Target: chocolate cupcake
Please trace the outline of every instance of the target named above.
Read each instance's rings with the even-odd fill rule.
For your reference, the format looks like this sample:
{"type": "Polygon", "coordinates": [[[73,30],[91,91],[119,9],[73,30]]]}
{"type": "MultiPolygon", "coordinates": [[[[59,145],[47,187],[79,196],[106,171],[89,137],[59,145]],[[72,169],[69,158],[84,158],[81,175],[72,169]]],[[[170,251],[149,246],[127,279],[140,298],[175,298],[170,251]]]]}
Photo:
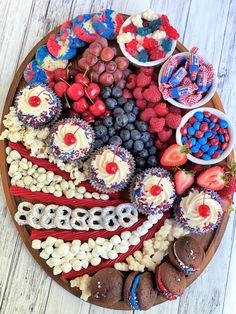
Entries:
{"type": "Polygon", "coordinates": [[[186,287],[186,280],[185,276],[182,272],[178,272],[172,265],[166,262],[163,263],[157,267],[156,272],[156,279],[157,287],[160,292],[163,296],[169,300],[173,300],[182,295],[183,294],[186,287]]]}
{"type": "Polygon", "coordinates": [[[112,305],[118,302],[122,299],[123,286],[124,282],[124,277],[122,273],[114,268],[105,268],[95,273],[91,280],[91,295],[90,300],[98,305],[101,304],[101,306],[112,305]]]}
{"type": "Polygon", "coordinates": [[[127,278],[125,282],[124,289],[124,301],[134,310],[147,310],[153,306],[155,302],[157,295],[157,291],[155,288],[153,274],[150,272],[145,272],[141,274],[137,272],[132,272],[127,278]]]}
{"type": "Polygon", "coordinates": [[[195,239],[190,236],[185,236],[177,240],[170,246],[169,251],[169,258],[171,262],[178,270],[183,271],[186,275],[190,275],[199,270],[200,270],[205,256],[205,253],[200,243],[195,239]]]}

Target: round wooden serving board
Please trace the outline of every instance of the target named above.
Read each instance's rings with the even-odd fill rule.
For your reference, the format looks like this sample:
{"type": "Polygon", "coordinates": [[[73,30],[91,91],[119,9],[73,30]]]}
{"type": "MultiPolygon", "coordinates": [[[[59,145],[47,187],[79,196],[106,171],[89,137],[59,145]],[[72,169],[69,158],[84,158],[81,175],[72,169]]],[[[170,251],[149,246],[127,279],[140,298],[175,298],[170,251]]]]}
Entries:
{"type": "MultiPolygon", "coordinates": [[[[8,175],[8,166],[6,160],[5,148],[7,147],[8,140],[0,141],[1,162],[0,167],[4,192],[7,205],[17,230],[22,240],[34,258],[49,276],[65,289],[78,297],[80,296],[80,290],[70,287],[69,281],[60,279],[60,276],[54,276],[50,267],[46,264],[45,260],[39,257],[39,251],[32,249],[30,237],[30,227],[19,226],[14,219],[14,214],[16,213],[18,204],[26,199],[23,198],[11,196],[9,189],[10,183],[10,179],[8,175]]],[[[205,235],[195,236],[203,245],[206,252],[206,256],[201,271],[198,272],[191,276],[187,277],[188,286],[198,277],[208,264],[214,255],[220,243],[227,225],[229,214],[226,213],[220,225],[216,230],[205,235]]],[[[11,85],[8,93],[3,111],[1,122],[1,133],[4,129],[3,120],[4,117],[9,111],[10,106],[12,106],[16,92],[26,84],[23,78],[23,72],[28,63],[34,58],[35,53],[39,46],[46,44],[48,38],[51,33],[59,32],[59,26],[42,39],[29,53],[19,68],[11,85]]],[[[220,99],[216,92],[212,99],[205,105],[208,107],[213,107],[222,111],[224,111],[224,109],[220,99]]],[[[130,310],[130,307],[126,305],[123,300],[109,308],[121,310],[130,310]]],[[[182,52],[188,50],[178,41],[175,53],[182,52]]],[[[167,300],[161,296],[158,296],[156,300],[156,304],[159,304],[167,300]]],[[[116,41],[111,41],[110,44],[114,45],[118,50],[118,54],[122,55],[116,41]]],[[[233,158],[233,154],[232,152],[229,158],[233,158]]],[[[84,52],[82,48],[78,53],[84,52]]],[[[93,304],[99,305],[99,301],[93,304]]],[[[125,14],[124,19],[128,18],[125,14]]],[[[76,58],[78,58],[77,54],[76,58]]]]}

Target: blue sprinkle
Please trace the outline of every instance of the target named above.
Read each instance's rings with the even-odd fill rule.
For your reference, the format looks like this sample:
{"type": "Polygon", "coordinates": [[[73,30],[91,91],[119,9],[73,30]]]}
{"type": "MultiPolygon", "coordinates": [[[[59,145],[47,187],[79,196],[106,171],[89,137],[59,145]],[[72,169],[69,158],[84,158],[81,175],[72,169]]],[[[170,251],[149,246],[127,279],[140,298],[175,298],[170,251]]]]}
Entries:
{"type": "Polygon", "coordinates": [[[220,120],[219,123],[220,127],[223,128],[227,128],[228,126],[228,122],[225,120],[220,120]]]}
{"type": "Polygon", "coordinates": [[[222,143],[226,142],[225,141],[223,134],[220,134],[219,137],[220,142],[222,143]]]}
{"type": "Polygon", "coordinates": [[[204,116],[203,112],[197,111],[194,115],[194,116],[198,121],[202,121],[204,117],[204,116]]]}
{"type": "Polygon", "coordinates": [[[204,137],[208,138],[212,136],[212,132],[208,131],[207,130],[204,134],[204,137]]]}
{"type": "Polygon", "coordinates": [[[194,145],[191,149],[192,153],[198,153],[199,151],[199,147],[195,146],[194,145]]]}
{"type": "Polygon", "coordinates": [[[189,127],[188,130],[188,134],[193,135],[195,134],[195,129],[193,127],[189,127]]]}
{"type": "Polygon", "coordinates": [[[200,124],[201,126],[200,122],[196,121],[198,122],[196,122],[193,124],[193,128],[196,130],[199,130],[200,128],[200,124]]]}
{"type": "Polygon", "coordinates": [[[189,139],[185,136],[183,136],[182,139],[182,143],[183,143],[189,139]]]}
{"type": "Polygon", "coordinates": [[[211,160],[211,156],[207,154],[203,154],[202,157],[203,160],[211,160]]]}
{"type": "Polygon", "coordinates": [[[206,144],[201,147],[201,148],[203,152],[207,152],[209,149],[209,145],[206,144]]]}
{"type": "Polygon", "coordinates": [[[196,139],[194,138],[190,138],[190,140],[194,146],[196,143],[196,139]]]}
{"type": "Polygon", "coordinates": [[[213,129],[215,126],[215,122],[210,122],[209,127],[211,129],[213,129]]]}
{"type": "Polygon", "coordinates": [[[208,118],[206,116],[203,120],[206,122],[210,123],[212,121],[208,118]]]}
{"type": "Polygon", "coordinates": [[[199,139],[198,142],[200,145],[205,145],[207,143],[207,139],[204,137],[203,137],[199,139]]]}

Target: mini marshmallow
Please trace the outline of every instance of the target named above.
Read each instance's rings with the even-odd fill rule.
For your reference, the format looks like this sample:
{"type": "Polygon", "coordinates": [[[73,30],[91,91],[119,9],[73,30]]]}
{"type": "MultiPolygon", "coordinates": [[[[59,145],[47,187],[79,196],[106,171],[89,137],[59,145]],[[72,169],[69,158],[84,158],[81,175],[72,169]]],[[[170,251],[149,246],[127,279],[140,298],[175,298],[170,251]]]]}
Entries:
{"type": "Polygon", "coordinates": [[[89,262],[86,260],[82,260],[81,263],[81,267],[85,269],[88,268],[89,262]]]}
{"type": "Polygon", "coordinates": [[[36,239],[32,241],[32,247],[33,249],[37,249],[37,250],[41,249],[41,242],[42,244],[41,240],[36,239]]]}
{"type": "MultiPolygon", "coordinates": [[[[88,240],[88,244],[91,250],[92,249],[94,248],[96,244],[94,240],[90,238],[88,240]]],[[[99,243],[98,242],[98,244],[99,244],[99,243]]]]}
{"type": "Polygon", "coordinates": [[[99,245],[103,245],[105,243],[106,239],[101,237],[97,237],[99,238],[96,238],[95,243],[99,245]]]}
{"type": "Polygon", "coordinates": [[[95,192],[93,192],[92,195],[93,198],[99,200],[100,198],[100,197],[99,193],[95,192]]]}
{"type": "Polygon", "coordinates": [[[85,251],[80,251],[76,254],[76,258],[81,259],[79,260],[84,260],[86,258],[86,254],[85,251]]]}
{"type": "Polygon", "coordinates": [[[119,244],[121,241],[120,237],[117,235],[115,235],[110,238],[110,242],[115,245],[119,244]]]}
{"type": "Polygon", "coordinates": [[[56,252],[62,256],[66,256],[68,253],[70,248],[68,244],[69,243],[63,243],[61,244],[60,244],[58,248],[55,249],[56,252]]]}
{"type": "Polygon", "coordinates": [[[100,197],[101,200],[108,200],[109,199],[109,195],[105,194],[101,194],[100,197]]]}
{"type": "Polygon", "coordinates": [[[53,274],[55,275],[59,275],[62,271],[61,267],[59,266],[55,266],[53,269],[53,274]]]}
{"type": "Polygon", "coordinates": [[[96,266],[100,264],[101,262],[101,258],[99,257],[93,257],[90,262],[92,266],[96,266]]]}
{"type": "Polygon", "coordinates": [[[62,264],[61,267],[62,271],[65,273],[67,273],[71,271],[72,269],[72,265],[68,262],[66,262],[62,264]]]}
{"type": "Polygon", "coordinates": [[[80,271],[82,267],[81,262],[78,260],[76,260],[72,262],[72,266],[73,270],[78,271],[80,271]]]}
{"type": "Polygon", "coordinates": [[[90,199],[92,198],[92,194],[89,192],[85,192],[84,195],[85,198],[90,199]]]}
{"type": "Polygon", "coordinates": [[[49,258],[46,262],[47,265],[51,268],[55,267],[54,266],[52,259],[53,258],[49,258]]]}
{"type": "Polygon", "coordinates": [[[77,192],[83,194],[86,192],[86,188],[83,186],[81,186],[77,188],[77,192]]]}
{"type": "Polygon", "coordinates": [[[49,254],[47,254],[43,249],[40,253],[40,257],[46,260],[49,258],[49,254]]]}
{"type": "Polygon", "coordinates": [[[61,259],[56,257],[51,257],[53,258],[50,258],[53,264],[53,266],[57,266],[61,265],[61,259]]]}
{"type": "Polygon", "coordinates": [[[114,251],[114,250],[110,250],[112,251],[109,251],[107,255],[108,255],[109,259],[113,259],[112,260],[117,258],[118,256],[117,252],[114,251]]]}
{"type": "Polygon", "coordinates": [[[75,256],[80,250],[80,245],[72,244],[72,246],[70,248],[70,252],[74,254],[75,256]]]}
{"type": "Polygon", "coordinates": [[[87,252],[91,250],[91,249],[88,244],[89,243],[85,242],[80,246],[80,250],[83,251],[87,252]]]}
{"type": "Polygon", "coordinates": [[[51,255],[52,254],[54,250],[52,246],[47,246],[44,250],[46,254],[51,255]]]}
{"type": "Polygon", "coordinates": [[[144,228],[146,227],[140,226],[137,228],[137,233],[140,235],[138,236],[142,236],[146,234],[147,232],[148,234],[148,229],[144,228]]]}
{"type": "Polygon", "coordinates": [[[56,244],[57,240],[55,237],[48,236],[50,237],[47,237],[46,241],[45,241],[47,245],[54,246],[52,245],[56,244]]]}
{"type": "Polygon", "coordinates": [[[140,238],[139,237],[135,235],[131,235],[131,238],[130,236],[129,241],[130,245],[136,245],[140,242],[140,238]]]}
{"type": "Polygon", "coordinates": [[[128,240],[130,238],[131,234],[131,232],[129,231],[125,231],[121,233],[121,239],[124,240],[128,240]]]}

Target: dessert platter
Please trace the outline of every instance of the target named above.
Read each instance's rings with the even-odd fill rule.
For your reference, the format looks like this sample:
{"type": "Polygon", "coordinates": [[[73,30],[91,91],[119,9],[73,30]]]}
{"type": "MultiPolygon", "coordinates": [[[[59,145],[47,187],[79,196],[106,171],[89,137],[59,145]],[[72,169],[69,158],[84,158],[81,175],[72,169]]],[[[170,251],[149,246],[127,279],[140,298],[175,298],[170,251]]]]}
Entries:
{"type": "Polygon", "coordinates": [[[11,85],[3,112],[0,141],[2,155],[1,172],[6,202],[19,234],[34,258],[50,277],[73,294],[88,302],[107,308],[125,310],[146,310],[167,300],[173,300],[182,295],[187,287],[201,274],[215,253],[226,228],[232,204],[232,196],[236,189],[236,165],[233,161],[232,149],[235,141],[235,130],[229,118],[225,114],[216,90],[217,83],[213,65],[202,56],[195,46],[189,51],[178,41],[179,35],[166,16],[149,9],[130,17],[106,9],[98,13],[80,15],[66,22],[42,39],[30,52],[20,67],[11,85]]]}

